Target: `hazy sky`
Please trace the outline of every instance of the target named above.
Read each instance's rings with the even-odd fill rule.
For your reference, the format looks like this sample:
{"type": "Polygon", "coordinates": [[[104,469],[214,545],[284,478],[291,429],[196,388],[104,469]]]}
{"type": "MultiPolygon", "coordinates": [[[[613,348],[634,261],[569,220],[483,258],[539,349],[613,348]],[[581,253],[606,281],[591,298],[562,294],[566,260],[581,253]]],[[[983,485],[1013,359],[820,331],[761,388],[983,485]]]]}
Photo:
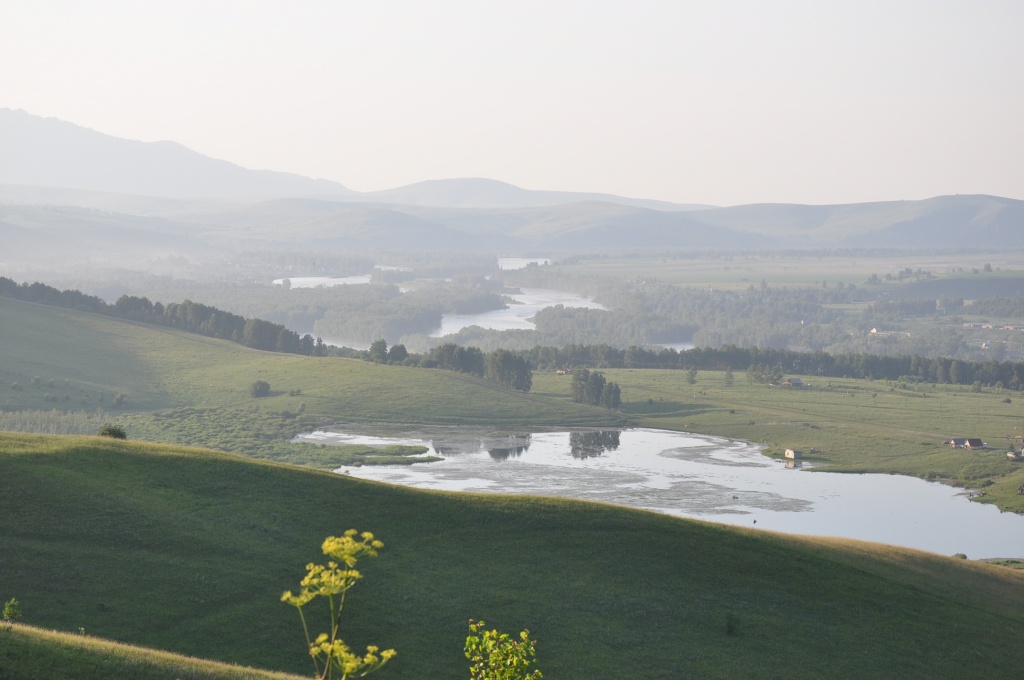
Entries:
{"type": "Polygon", "coordinates": [[[65,120],[116,136],[148,141],[171,139],[207,155],[244,165],[331,179],[363,192],[429,179],[485,176],[533,189],[599,191],[639,197],[724,205],[755,202],[827,203],[920,198],[951,193],[987,193],[1024,199],[1024,0],[712,0],[374,1],[175,0],[171,2],[0,0],[0,105],[65,120]]]}

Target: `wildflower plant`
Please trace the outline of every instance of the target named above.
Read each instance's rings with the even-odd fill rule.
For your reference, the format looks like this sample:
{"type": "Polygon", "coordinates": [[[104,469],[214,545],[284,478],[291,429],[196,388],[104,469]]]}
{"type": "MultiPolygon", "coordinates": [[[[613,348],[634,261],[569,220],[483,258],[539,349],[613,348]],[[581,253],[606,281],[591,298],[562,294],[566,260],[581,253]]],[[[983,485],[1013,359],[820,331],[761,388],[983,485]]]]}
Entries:
{"type": "Polygon", "coordinates": [[[528,670],[536,661],[535,641],[530,639],[528,630],[521,631],[518,640],[505,633],[500,633],[496,629],[485,630],[485,621],[474,622],[471,618],[469,622],[469,635],[466,640],[465,655],[471,661],[470,671],[472,680],[541,680],[543,676],[539,669],[528,670]]]}
{"type": "Polygon", "coordinates": [[[297,595],[288,590],[281,596],[281,601],[295,606],[298,610],[317,677],[323,680],[361,678],[379,669],[397,653],[392,649],[380,651],[377,646],[368,646],[364,655],[353,653],[340,637],[341,622],[347,593],[363,576],[355,567],[361,557],[376,557],[383,544],[370,533],[350,529],[341,537],[327,537],[322,546],[323,553],[331,559],[324,565],[311,563],[306,566],[307,574],[300,583],[301,589],[297,595]],[[311,637],[303,607],[318,597],[324,598],[329,609],[331,618],[330,632],[311,637]]]}

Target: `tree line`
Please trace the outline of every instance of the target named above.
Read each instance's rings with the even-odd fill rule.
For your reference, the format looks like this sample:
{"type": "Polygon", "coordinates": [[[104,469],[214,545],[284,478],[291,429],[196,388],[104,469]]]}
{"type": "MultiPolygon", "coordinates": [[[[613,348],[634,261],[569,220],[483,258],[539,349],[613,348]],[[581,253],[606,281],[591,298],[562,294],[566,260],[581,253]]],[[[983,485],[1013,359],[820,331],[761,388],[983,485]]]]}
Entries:
{"type": "Polygon", "coordinates": [[[537,370],[573,367],[602,368],[645,368],[687,370],[691,369],[744,371],[756,381],[777,379],[784,373],[829,377],[846,377],[943,384],[1000,387],[1018,391],[1024,389],[1024,362],[998,361],[973,361],[917,355],[890,356],[860,353],[836,354],[726,345],[718,348],[702,347],[679,351],[665,348],[657,349],[633,346],[621,349],[603,345],[576,345],[537,347],[522,353],[537,370]]]}
{"type": "Polygon", "coordinates": [[[248,318],[213,307],[186,300],[181,303],[153,303],[148,298],[123,295],[112,305],[96,296],[88,295],[76,290],[60,290],[41,283],[19,284],[8,278],[0,277],[0,295],[25,301],[94,313],[154,325],[174,328],[210,337],[233,341],[255,349],[314,356],[326,356],[329,350],[321,339],[308,334],[301,336],[282,325],[255,318],[248,318]]]}

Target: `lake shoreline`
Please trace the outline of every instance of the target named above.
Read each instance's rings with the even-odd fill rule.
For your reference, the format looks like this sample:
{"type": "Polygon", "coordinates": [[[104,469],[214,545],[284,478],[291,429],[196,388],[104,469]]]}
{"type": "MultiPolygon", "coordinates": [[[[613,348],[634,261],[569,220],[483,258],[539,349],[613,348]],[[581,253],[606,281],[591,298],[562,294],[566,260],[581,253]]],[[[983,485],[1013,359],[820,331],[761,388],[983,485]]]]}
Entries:
{"type": "MultiPolygon", "coordinates": [[[[361,478],[408,486],[453,491],[539,495],[604,502],[708,521],[804,535],[834,536],[910,547],[945,554],[961,553],[985,558],[1024,556],[1024,518],[983,503],[969,503],[969,493],[962,488],[898,474],[876,473],[798,475],[800,471],[829,472],[828,467],[814,464],[798,469],[785,469],[786,460],[766,454],[763,444],[719,436],[650,428],[491,428],[392,424],[386,427],[357,426],[338,437],[360,437],[359,443],[366,444],[366,431],[388,436],[387,444],[426,445],[445,460],[426,465],[344,467],[337,470],[361,478]]],[[[329,443],[331,434],[320,432],[317,443],[329,443]]]]}

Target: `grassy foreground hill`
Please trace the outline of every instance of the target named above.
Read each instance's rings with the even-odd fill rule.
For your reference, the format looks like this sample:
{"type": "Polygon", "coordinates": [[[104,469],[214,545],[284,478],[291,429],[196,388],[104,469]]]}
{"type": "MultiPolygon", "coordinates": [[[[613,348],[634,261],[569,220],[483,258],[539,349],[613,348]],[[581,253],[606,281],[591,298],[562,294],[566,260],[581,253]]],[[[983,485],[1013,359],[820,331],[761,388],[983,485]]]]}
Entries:
{"type": "Polygon", "coordinates": [[[65,633],[19,624],[0,629],[0,680],[49,680],[55,677],[104,680],[115,678],[129,678],[133,680],[299,680],[310,676],[281,673],[201,659],[102,639],[80,633],[65,633]]]}
{"type": "MultiPolygon", "coordinates": [[[[468,675],[461,652],[468,617],[482,618],[503,630],[531,629],[546,677],[895,678],[1019,677],[1019,641],[1024,633],[1024,572],[908,550],[841,540],[813,540],[703,523],[617,507],[551,499],[428,492],[367,482],[323,472],[203,450],[84,437],[2,434],[0,443],[0,599],[19,598],[27,624],[95,635],[211,659],[297,673],[309,672],[296,613],[278,601],[281,590],[294,588],[324,537],[352,527],[374,531],[386,544],[380,557],[360,564],[366,578],[350,596],[347,640],[357,647],[375,643],[399,650],[380,678],[459,678],[468,675]]],[[[0,655],[13,644],[0,630],[0,655]]]]}

